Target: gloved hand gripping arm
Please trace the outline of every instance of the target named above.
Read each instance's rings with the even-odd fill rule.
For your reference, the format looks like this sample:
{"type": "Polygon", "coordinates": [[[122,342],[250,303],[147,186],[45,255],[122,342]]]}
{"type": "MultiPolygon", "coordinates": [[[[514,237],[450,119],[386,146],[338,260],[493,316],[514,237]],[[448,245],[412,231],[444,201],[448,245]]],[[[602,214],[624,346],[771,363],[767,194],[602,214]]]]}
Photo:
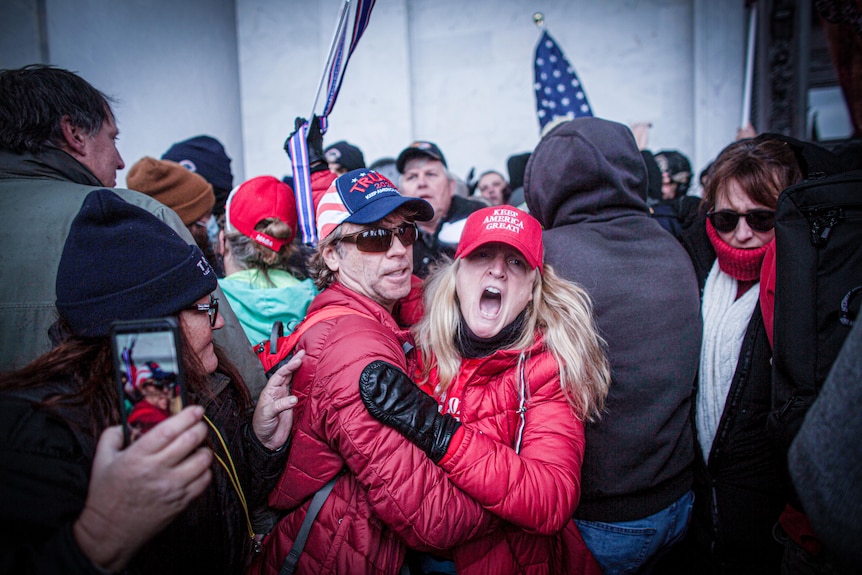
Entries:
{"type": "Polygon", "coordinates": [[[446,453],[453,436],[462,423],[450,415],[439,413],[437,402],[414,384],[412,380],[397,367],[383,361],[373,361],[363,371],[359,380],[360,395],[370,414],[381,423],[393,428],[424,451],[433,462],[439,463],[446,453]]]}

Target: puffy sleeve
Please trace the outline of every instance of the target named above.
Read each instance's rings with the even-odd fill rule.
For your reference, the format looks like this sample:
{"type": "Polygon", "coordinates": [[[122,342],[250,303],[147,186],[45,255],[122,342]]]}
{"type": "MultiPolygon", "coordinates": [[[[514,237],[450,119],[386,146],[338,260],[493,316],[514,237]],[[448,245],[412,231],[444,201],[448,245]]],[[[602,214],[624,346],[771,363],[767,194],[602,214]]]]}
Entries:
{"type": "Polygon", "coordinates": [[[358,394],[360,373],[369,362],[380,359],[406,369],[404,354],[397,341],[381,333],[381,326],[373,321],[362,319],[353,321],[350,330],[336,329],[329,335],[319,363],[318,374],[327,374],[320,379],[318,389],[327,396],[313,404],[321,411],[310,416],[320,422],[322,436],[343,458],[346,466],[366,492],[375,514],[409,546],[419,549],[447,549],[486,533],[495,521],[476,501],[455,486],[444,471],[429,460],[423,452],[394,430],[377,421],[367,411],[358,394]]]}
{"type": "Polygon", "coordinates": [[[453,483],[480,502],[483,507],[499,517],[531,533],[547,535],[559,532],[574,513],[580,497],[580,476],[585,444],[583,424],[573,414],[561,389],[555,361],[547,352],[539,362],[527,370],[530,393],[526,406],[525,422],[520,453],[516,453],[512,447],[494,439],[474,425],[467,423],[463,440],[457,449],[443,465],[453,483]]]}

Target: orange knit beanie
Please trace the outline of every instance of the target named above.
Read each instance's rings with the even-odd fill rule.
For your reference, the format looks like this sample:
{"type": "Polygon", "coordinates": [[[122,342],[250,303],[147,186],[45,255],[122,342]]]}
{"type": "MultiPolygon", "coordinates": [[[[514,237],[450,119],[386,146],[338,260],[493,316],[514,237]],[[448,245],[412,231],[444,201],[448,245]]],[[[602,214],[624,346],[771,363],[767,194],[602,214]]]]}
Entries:
{"type": "Polygon", "coordinates": [[[129,189],[135,190],[150,196],[171,208],[178,214],[187,227],[196,221],[208,219],[216,202],[212,186],[200,175],[190,171],[178,163],[167,160],[159,160],[149,157],[144,157],[131,168],[126,177],[126,182],[129,189]]]}

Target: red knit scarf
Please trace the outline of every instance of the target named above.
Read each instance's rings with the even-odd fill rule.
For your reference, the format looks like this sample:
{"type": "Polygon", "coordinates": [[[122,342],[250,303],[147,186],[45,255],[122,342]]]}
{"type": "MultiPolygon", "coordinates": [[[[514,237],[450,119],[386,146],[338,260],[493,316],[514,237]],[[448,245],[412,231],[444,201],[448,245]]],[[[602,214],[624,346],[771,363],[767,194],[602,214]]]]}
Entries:
{"type": "Polygon", "coordinates": [[[712,225],[711,221],[707,218],[706,225],[708,237],[716,252],[720,270],[739,281],[746,282],[752,282],[759,279],[762,262],[766,253],[769,243],[758,248],[744,249],[734,247],[722,240],[712,225]]]}

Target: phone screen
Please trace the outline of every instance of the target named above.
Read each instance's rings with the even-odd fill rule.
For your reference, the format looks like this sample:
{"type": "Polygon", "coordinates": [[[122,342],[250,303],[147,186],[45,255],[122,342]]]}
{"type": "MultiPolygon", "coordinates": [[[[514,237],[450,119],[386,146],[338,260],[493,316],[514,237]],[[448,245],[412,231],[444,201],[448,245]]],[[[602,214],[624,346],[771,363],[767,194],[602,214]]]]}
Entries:
{"type": "Polygon", "coordinates": [[[127,445],[170,416],[179,412],[186,402],[183,382],[177,323],[172,317],[160,319],[130,322],[115,322],[112,326],[112,343],[116,376],[120,401],[120,410],[127,445]]]}

